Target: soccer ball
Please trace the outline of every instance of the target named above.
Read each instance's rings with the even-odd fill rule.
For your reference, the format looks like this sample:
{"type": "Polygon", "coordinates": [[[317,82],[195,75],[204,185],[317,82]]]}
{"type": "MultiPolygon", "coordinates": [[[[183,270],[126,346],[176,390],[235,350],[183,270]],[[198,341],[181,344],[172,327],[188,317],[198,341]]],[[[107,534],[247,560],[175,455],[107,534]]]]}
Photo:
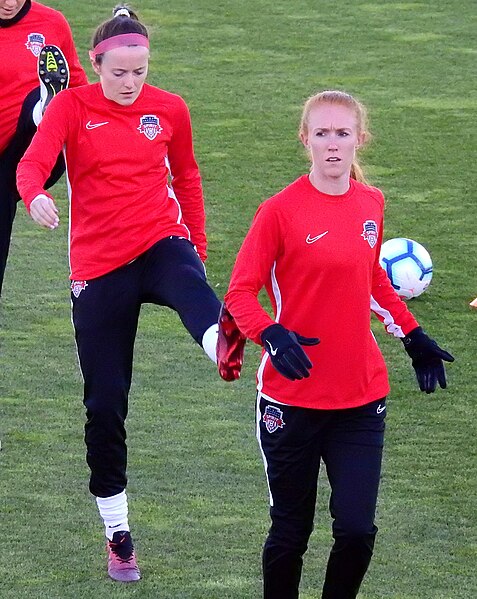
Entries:
{"type": "Polygon", "coordinates": [[[406,238],[395,238],[387,241],[382,245],[380,255],[380,264],[386,272],[390,280],[393,287],[402,299],[410,299],[421,295],[427,288],[431,282],[433,271],[433,267],[431,257],[425,248],[417,242],[406,238]]]}

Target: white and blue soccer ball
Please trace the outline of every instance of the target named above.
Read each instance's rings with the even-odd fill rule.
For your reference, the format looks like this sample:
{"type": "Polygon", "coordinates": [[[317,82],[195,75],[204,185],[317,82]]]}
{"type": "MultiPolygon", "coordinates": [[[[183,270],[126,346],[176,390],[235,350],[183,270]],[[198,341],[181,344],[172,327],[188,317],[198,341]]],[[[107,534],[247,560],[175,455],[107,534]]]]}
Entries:
{"type": "Polygon", "coordinates": [[[386,272],[390,280],[393,287],[401,298],[405,299],[409,299],[417,297],[423,293],[428,287],[431,281],[433,273],[433,266],[431,257],[427,250],[420,244],[413,240],[405,238],[395,238],[387,241],[382,245],[380,253],[380,264],[386,272]]]}

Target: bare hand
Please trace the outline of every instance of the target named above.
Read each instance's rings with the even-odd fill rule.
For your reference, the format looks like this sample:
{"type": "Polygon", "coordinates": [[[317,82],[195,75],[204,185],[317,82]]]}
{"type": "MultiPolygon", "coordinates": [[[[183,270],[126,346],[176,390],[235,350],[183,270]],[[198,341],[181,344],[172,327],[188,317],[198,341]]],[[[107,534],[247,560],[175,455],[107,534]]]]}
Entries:
{"type": "Polygon", "coordinates": [[[53,200],[44,194],[39,194],[32,200],[30,207],[30,214],[33,220],[39,225],[49,229],[56,229],[59,224],[58,209],[57,209],[53,200]]]}

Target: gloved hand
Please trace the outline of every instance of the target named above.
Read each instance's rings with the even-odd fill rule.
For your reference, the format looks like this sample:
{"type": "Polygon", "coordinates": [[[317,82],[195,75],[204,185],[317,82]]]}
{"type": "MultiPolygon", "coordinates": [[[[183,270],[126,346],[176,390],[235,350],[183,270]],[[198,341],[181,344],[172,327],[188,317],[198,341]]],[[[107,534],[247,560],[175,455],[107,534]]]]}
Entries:
{"type": "Polygon", "coordinates": [[[425,334],[421,327],[417,327],[402,339],[406,351],[412,360],[412,364],[415,370],[418,383],[421,391],[424,391],[429,394],[435,391],[437,383],[444,389],[447,385],[443,360],[450,362],[454,362],[454,357],[449,353],[438,346],[436,342],[425,334]]]}
{"type": "Polygon", "coordinates": [[[271,362],[275,369],[285,377],[291,380],[298,380],[309,377],[309,370],[312,366],[311,362],[301,346],[302,345],[308,346],[317,344],[321,341],[317,338],[307,338],[288,330],[280,324],[273,324],[265,329],[261,334],[261,338],[263,346],[270,356],[271,362]]]}

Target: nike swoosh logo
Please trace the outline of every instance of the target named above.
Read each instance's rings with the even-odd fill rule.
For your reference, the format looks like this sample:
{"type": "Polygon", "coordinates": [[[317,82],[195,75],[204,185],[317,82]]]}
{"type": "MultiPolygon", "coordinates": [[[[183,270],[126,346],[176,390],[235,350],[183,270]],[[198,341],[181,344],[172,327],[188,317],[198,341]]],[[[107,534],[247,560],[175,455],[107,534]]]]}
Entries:
{"type": "Polygon", "coordinates": [[[267,342],[270,347],[270,352],[272,356],[275,356],[277,352],[278,348],[274,349],[271,343],[267,340],[267,342]]]}
{"type": "Polygon", "coordinates": [[[383,412],[385,409],[386,411],[386,406],[382,406],[380,403],[377,408],[376,413],[379,414],[383,412]]]}
{"type": "Polygon", "coordinates": [[[315,237],[311,237],[309,233],[307,237],[306,239],[306,243],[311,244],[315,242],[325,236],[329,231],[325,231],[325,232],[315,237]]]}
{"type": "Polygon", "coordinates": [[[104,125],[109,124],[109,122],[104,122],[92,124],[91,121],[87,121],[89,122],[86,125],[86,129],[91,130],[100,127],[104,125]]]}

